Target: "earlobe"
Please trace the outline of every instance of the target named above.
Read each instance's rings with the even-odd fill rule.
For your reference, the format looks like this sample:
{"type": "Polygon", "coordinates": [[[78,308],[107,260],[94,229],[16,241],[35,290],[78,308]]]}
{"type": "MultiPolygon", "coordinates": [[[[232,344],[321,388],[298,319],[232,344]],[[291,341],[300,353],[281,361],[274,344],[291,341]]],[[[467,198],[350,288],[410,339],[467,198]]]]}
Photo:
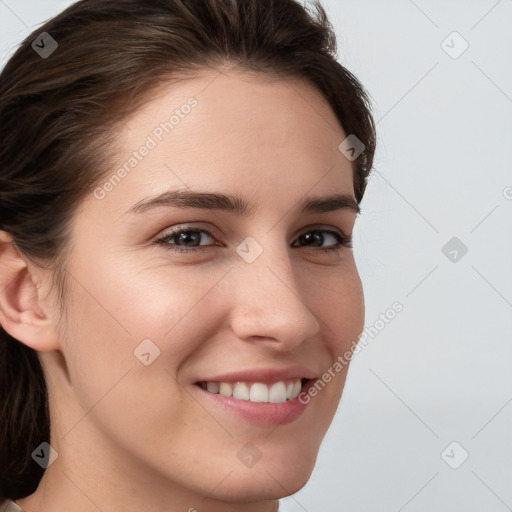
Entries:
{"type": "Polygon", "coordinates": [[[0,231],[0,323],[5,331],[14,338],[37,351],[58,350],[58,342],[49,313],[45,310],[45,306],[40,296],[40,291],[35,278],[35,269],[29,269],[26,262],[14,244],[10,235],[4,231],[0,231]]]}

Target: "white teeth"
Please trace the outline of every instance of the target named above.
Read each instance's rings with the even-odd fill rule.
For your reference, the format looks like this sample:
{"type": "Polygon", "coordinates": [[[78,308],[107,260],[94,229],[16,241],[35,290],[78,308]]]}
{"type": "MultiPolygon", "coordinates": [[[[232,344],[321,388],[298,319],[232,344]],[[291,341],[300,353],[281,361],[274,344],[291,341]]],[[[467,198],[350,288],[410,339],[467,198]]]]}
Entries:
{"type": "Polygon", "coordinates": [[[255,402],[269,402],[269,394],[267,385],[260,383],[255,383],[251,385],[250,394],[250,401],[255,402]]]}
{"type": "Polygon", "coordinates": [[[240,382],[236,382],[234,388],[233,393],[233,397],[237,399],[244,400],[249,400],[250,398],[250,393],[249,388],[246,383],[240,382]]]}
{"type": "Polygon", "coordinates": [[[275,403],[285,402],[287,400],[287,396],[286,387],[285,383],[281,381],[273,384],[269,391],[268,397],[269,397],[268,401],[275,403]]]}
{"type": "Polygon", "coordinates": [[[208,391],[215,394],[220,394],[227,397],[232,397],[239,400],[248,400],[254,402],[262,402],[281,403],[296,398],[299,394],[302,387],[302,382],[300,378],[293,381],[280,381],[271,385],[255,382],[256,383],[238,382],[234,383],[220,382],[221,383],[212,382],[202,383],[202,387],[208,391]]]}
{"type": "Polygon", "coordinates": [[[233,390],[233,388],[231,384],[222,382],[219,386],[219,392],[220,394],[228,397],[232,396],[233,390]]]}
{"type": "Polygon", "coordinates": [[[300,392],[302,386],[300,381],[298,381],[294,383],[294,386],[292,391],[291,396],[292,399],[298,396],[300,392]]]}

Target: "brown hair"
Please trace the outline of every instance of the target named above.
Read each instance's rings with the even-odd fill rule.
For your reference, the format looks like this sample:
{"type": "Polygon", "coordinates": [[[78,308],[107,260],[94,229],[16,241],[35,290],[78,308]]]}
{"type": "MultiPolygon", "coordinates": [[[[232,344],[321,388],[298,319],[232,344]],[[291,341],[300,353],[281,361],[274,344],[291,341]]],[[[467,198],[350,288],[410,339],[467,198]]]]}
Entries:
{"type": "MultiPolygon", "coordinates": [[[[115,128],[146,99],[151,99],[150,92],[171,78],[205,69],[219,70],[227,64],[240,70],[307,79],[324,95],[347,134],[354,134],[366,148],[353,163],[355,196],[358,204],[362,199],[372,165],[376,142],[375,127],[367,94],[357,79],[337,61],[336,38],[325,11],[318,2],[310,10],[294,0],[80,0],[30,34],[9,60],[0,74],[0,228],[11,235],[15,246],[37,266],[50,269],[60,299],[61,315],[65,308],[65,264],[70,242],[69,228],[79,202],[98,185],[111,167],[115,128]],[[53,49],[46,31],[58,45],[51,54],[43,55],[37,48],[53,49]]],[[[50,419],[45,380],[37,352],[11,337],[0,325],[0,500],[25,497],[36,490],[44,470],[32,460],[31,454],[42,441],[50,442],[50,419]]]]}

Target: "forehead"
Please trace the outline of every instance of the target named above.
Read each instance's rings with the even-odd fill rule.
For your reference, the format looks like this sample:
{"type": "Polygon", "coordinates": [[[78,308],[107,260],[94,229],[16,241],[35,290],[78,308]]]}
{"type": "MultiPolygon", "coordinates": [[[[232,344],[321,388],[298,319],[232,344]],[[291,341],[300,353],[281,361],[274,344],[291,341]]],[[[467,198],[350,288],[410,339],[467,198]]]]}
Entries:
{"type": "Polygon", "coordinates": [[[135,113],[125,120],[116,137],[116,167],[107,178],[123,167],[122,180],[115,180],[104,201],[125,210],[149,193],[160,193],[170,189],[199,188],[203,190],[221,190],[247,197],[255,195],[255,201],[284,201],[295,196],[301,197],[310,191],[316,195],[337,192],[353,193],[353,165],[337,148],[347,136],[330,106],[317,89],[306,81],[291,78],[281,79],[253,73],[205,71],[199,75],[161,85],[135,113]]]}

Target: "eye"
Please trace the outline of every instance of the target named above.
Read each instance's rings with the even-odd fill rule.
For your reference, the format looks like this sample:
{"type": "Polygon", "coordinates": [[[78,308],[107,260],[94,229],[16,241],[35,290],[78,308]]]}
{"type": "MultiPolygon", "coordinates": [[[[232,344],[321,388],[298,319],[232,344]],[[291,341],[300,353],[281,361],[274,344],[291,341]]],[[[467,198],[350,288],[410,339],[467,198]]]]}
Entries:
{"type": "MultiPolygon", "coordinates": [[[[352,238],[339,232],[328,229],[317,229],[308,231],[300,236],[296,241],[306,244],[312,243],[316,245],[311,247],[317,247],[323,243],[326,239],[330,238],[335,240],[335,243],[327,246],[328,247],[320,247],[318,250],[322,252],[332,252],[336,253],[341,251],[344,248],[352,248],[352,238]]],[[[295,242],[292,246],[296,247],[295,242]]]]}
{"type": "MultiPolygon", "coordinates": [[[[215,240],[213,236],[208,230],[204,229],[188,227],[182,227],[164,235],[155,241],[156,244],[160,244],[171,250],[184,253],[191,253],[221,244],[199,244],[204,239],[203,235],[212,240],[215,240]]],[[[314,250],[322,252],[335,254],[343,249],[352,247],[352,238],[340,232],[329,229],[314,229],[303,233],[292,245],[292,247],[298,247],[297,243],[307,245],[314,250]],[[334,243],[322,248],[322,244],[328,239],[334,239],[334,243]]]]}
{"type": "MultiPolygon", "coordinates": [[[[196,248],[205,246],[195,245],[202,239],[201,235],[206,234],[208,238],[214,239],[210,232],[204,229],[194,228],[181,228],[181,229],[173,231],[156,240],[155,243],[168,245],[170,249],[180,252],[193,252],[196,248]],[[181,243],[185,244],[184,246],[180,245],[181,243]]],[[[211,244],[206,246],[209,247],[214,244],[211,244]]]]}

